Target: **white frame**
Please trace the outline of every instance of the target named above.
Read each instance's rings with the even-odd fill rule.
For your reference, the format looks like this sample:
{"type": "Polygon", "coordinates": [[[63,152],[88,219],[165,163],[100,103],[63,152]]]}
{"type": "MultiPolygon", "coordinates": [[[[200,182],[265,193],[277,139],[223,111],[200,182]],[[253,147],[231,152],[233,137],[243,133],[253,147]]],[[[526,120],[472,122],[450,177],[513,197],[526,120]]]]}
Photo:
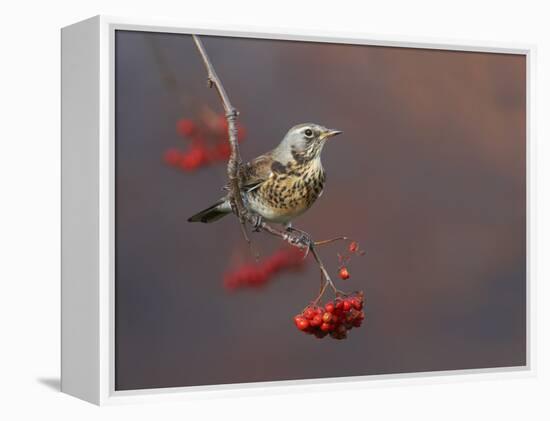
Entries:
{"type": "Polygon", "coordinates": [[[534,289],[531,270],[531,185],[534,168],[532,134],[533,94],[535,46],[531,45],[516,45],[482,42],[460,42],[447,40],[413,39],[350,33],[334,33],[294,30],[290,33],[275,28],[263,29],[238,26],[197,26],[167,21],[98,16],[62,29],[62,374],[61,385],[62,391],[99,405],[216,396],[271,393],[283,393],[331,389],[336,382],[340,388],[379,385],[382,378],[386,385],[461,381],[472,378],[479,379],[534,376],[534,302],[531,298],[534,289]],[[114,35],[116,30],[124,30],[229,36],[386,46],[487,52],[525,55],[527,66],[527,357],[527,366],[491,369],[477,369],[401,374],[359,376],[328,379],[286,381],[119,391],[114,390],[114,106],[114,35]]]}

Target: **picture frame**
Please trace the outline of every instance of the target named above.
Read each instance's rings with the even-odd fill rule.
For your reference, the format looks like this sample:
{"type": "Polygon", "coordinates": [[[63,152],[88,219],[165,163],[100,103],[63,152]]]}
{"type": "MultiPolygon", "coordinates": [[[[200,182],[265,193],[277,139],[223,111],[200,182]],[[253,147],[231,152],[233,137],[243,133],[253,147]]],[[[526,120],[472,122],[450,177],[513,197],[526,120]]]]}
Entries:
{"type": "Polygon", "coordinates": [[[533,287],[530,275],[529,230],[530,226],[530,185],[533,172],[532,164],[533,62],[536,53],[535,46],[480,42],[400,38],[362,34],[330,33],[296,30],[286,34],[275,28],[250,28],[227,25],[221,26],[209,25],[205,26],[158,20],[97,16],[61,29],[62,75],[62,243],[61,388],[63,392],[98,405],[189,399],[213,396],[239,396],[243,394],[288,393],[298,390],[329,390],[333,387],[378,387],[380,379],[386,384],[407,384],[454,381],[459,379],[525,376],[534,375],[533,334],[533,287]],[[115,235],[115,67],[115,31],[131,31],[316,42],[361,45],[524,55],[526,59],[526,146],[527,170],[526,309],[526,365],[517,367],[472,369],[398,374],[390,374],[250,383],[127,390],[115,390],[115,235]]]}

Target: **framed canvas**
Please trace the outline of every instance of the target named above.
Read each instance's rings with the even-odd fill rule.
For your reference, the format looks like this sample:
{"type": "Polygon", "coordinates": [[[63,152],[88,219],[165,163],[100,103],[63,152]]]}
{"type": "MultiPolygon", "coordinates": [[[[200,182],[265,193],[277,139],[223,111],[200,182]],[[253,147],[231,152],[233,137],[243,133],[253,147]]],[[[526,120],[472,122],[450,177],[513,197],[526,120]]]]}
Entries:
{"type": "Polygon", "coordinates": [[[378,379],[388,382],[411,382],[451,376],[523,376],[533,372],[529,262],[529,158],[533,47],[384,38],[359,34],[293,33],[232,27],[208,27],[100,16],[62,28],[62,391],[96,404],[277,391],[322,389],[378,379]]]}

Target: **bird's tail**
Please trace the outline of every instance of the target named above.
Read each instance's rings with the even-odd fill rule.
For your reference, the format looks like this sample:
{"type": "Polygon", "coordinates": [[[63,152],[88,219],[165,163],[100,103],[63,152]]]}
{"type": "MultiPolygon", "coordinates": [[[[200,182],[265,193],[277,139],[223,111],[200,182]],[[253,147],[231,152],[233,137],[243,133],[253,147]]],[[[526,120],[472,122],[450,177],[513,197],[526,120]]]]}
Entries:
{"type": "Polygon", "coordinates": [[[231,213],[231,207],[229,202],[227,199],[223,198],[213,205],[207,208],[188,218],[188,222],[195,222],[210,223],[216,221],[230,213],[231,213]]]}

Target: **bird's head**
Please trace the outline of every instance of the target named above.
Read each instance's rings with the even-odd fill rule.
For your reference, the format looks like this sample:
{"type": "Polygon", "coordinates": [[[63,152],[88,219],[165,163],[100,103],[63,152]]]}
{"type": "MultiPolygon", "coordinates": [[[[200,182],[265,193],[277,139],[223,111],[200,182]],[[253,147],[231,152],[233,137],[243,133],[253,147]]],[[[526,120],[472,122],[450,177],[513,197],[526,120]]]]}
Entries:
{"type": "Polygon", "coordinates": [[[310,123],[304,123],[292,127],[287,133],[279,146],[279,151],[298,162],[303,163],[314,159],[319,158],[324,145],[329,138],[342,133],[341,131],[327,128],[318,124],[310,123]]]}

